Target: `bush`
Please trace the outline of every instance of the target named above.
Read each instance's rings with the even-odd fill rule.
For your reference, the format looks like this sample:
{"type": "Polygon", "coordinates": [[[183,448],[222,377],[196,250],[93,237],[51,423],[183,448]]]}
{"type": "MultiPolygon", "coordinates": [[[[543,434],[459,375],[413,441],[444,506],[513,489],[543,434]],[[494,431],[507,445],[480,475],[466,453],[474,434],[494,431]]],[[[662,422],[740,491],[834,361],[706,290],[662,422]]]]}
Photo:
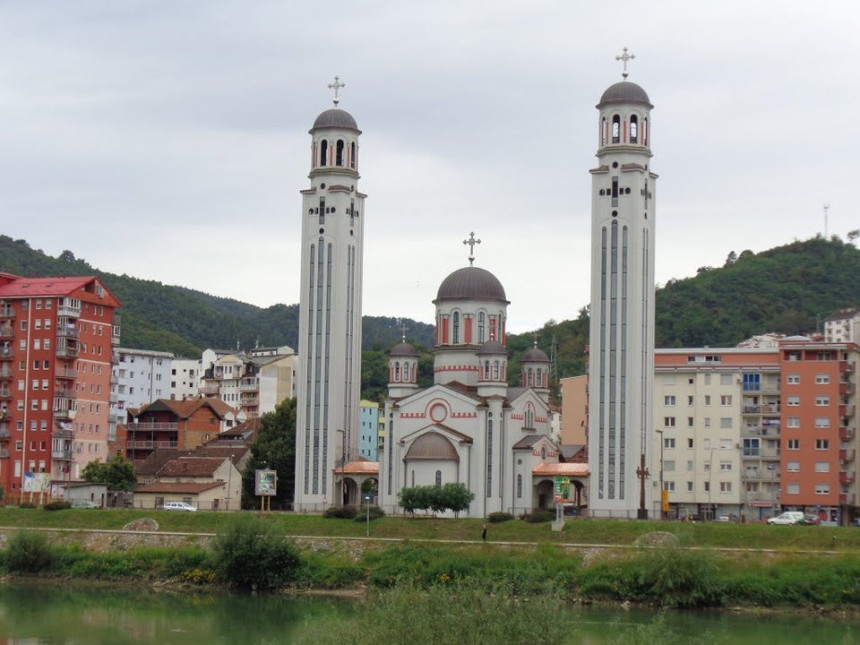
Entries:
{"type": "Polygon", "coordinates": [[[555,519],[555,514],[553,511],[545,510],[537,510],[530,513],[524,514],[522,517],[523,520],[530,523],[539,523],[550,522],[555,519]]]}
{"type": "MultiPolygon", "coordinates": [[[[377,506],[371,506],[369,509],[369,516],[370,520],[374,520],[386,516],[383,510],[377,506]]],[[[367,508],[363,512],[356,514],[355,518],[354,518],[356,522],[366,521],[368,514],[367,508]]]]}
{"type": "Polygon", "coordinates": [[[504,512],[494,512],[489,514],[487,519],[491,523],[500,523],[512,520],[515,518],[512,514],[504,512]]]}
{"type": "Polygon", "coordinates": [[[35,574],[49,569],[53,561],[53,550],[46,536],[42,533],[31,531],[18,531],[9,541],[6,557],[6,565],[9,572],[35,574]]]}
{"type": "Polygon", "coordinates": [[[229,525],[226,533],[216,536],[215,551],[217,558],[217,571],[222,580],[234,587],[246,590],[272,588],[291,582],[301,565],[299,554],[294,544],[283,536],[275,533],[274,528],[257,517],[244,515],[237,518],[229,525]]]}
{"type": "Polygon", "coordinates": [[[344,505],[339,507],[330,507],[324,511],[323,516],[327,518],[352,519],[356,517],[357,511],[354,505],[344,505]]]}
{"type": "Polygon", "coordinates": [[[48,511],[65,510],[71,508],[71,503],[67,501],[61,500],[55,500],[44,505],[44,510],[48,511]]]}

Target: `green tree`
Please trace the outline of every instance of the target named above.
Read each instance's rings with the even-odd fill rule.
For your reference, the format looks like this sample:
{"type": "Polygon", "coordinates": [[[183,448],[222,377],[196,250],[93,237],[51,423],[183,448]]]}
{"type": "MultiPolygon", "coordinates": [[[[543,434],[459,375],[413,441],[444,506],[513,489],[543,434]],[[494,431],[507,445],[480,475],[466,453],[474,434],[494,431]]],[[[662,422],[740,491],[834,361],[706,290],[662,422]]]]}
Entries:
{"type": "Polygon", "coordinates": [[[459,513],[468,509],[471,503],[475,499],[475,494],[469,491],[463,483],[447,483],[442,488],[442,493],[444,500],[445,508],[452,510],[457,518],[459,513]]]}
{"type": "Polygon", "coordinates": [[[450,483],[442,485],[405,487],[399,492],[399,504],[406,511],[414,514],[416,510],[430,510],[435,514],[451,510],[457,515],[462,511],[467,509],[475,496],[461,483],[450,483]]]}
{"type": "Polygon", "coordinates": [[[243,475],[243,503],[250,505],[254,498],[254,475],[256,470],[266,468],[275,470],[277,474],[277,493],[272,501],[274,505],[282,507],[292,503],[294,495],[296,412],[296,398],[289,398],[278,404],[273,412],[264,414],[260,418],[256,441],[251,447],[251,455],[246,465],[243,475]]]}
{"type": "Polygon", "coordinates": [[[233,587],[245,590],[274,588],[292,581],[301,566],[301,561],[298,550],[292,542],[278,532],[274,526],[263,521],[258,517],[244,514],[236,517],[231,521],[224,533],[217,536],[214,547],[216,553],[220,577],[233,587]]]}
{"type": "Polygon", "coordinates": [[[82,472],[82,479],[87,482],[107,485],[108,489],[113,490],[129,491],[133,489],[137,482],[133,463],[125,460],[121,454],[117,454],[104,463],[94,461],[88,462],[82,472]]]}

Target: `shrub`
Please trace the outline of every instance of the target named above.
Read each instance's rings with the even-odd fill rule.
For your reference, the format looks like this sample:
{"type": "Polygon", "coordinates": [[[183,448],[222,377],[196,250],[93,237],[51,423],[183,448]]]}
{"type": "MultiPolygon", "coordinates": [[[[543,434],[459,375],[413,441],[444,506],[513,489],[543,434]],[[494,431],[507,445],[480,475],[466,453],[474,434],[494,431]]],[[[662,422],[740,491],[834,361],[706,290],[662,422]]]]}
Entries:
{"type": "Polygon", "coordinates": [[[523,520],[530,523],[539,523],[550,522],[555,519],[555,514],[553,511],[545,510],[537,510],[530,513],[524,514],[522,517],[523,520]]]}
{"type": "Polygon", "coordinates": [[[352,519],[357,515],[357,511],[354,505],[344,505],[339,507],[330,507],[324,511],[323,516],[327,518],[352,519]]]}
{"type": "Polygon", "coordinates": [[[487,519],[491,523],[500,523],[512,520],[515,518],[512,514],[504,512],[494,512],[489,514],[487,519]]]}
{"type": "Polygon", "coordinates": [[[218,563],[218,573],[222,580],[234,587],[247,590],[254,589],[272,588],[291,582],[301,565],[299,554],[293,543],[283,536],[275,533],[274,527],[263,522],[260,518],[244,515],[234,519],[228,527],[226,533],[218,535],[215,544],[215,551],[218,563]]]}
{"type": "Polygon", "coordinates": [[[42,533],[31,531],[18,531],[9,541],[6,557],[6,564],[8,571],[15,573],[25,573],[32,574],[44,571],[51,567],[53,559],[53,551],[47,537],[42,533]]]}
{"type": "Polygon", "coordinates": [[[44,510],[48,511],[65,510],[71,508],[71,503],[67,501],[61,500],[55,500],[44,505],[44,510]]]}
{"type": "MultiPolygon", "coordinates": [[[[370,520],[374,520],[386,516],[383,510],[377,506],[371,506],[369,509],[369,516],[370,520]]],[[[368,512],[366,508],[363,512],[357,513],[354,519],[358,522],[365,521],[368,516],[368,512]]]]}

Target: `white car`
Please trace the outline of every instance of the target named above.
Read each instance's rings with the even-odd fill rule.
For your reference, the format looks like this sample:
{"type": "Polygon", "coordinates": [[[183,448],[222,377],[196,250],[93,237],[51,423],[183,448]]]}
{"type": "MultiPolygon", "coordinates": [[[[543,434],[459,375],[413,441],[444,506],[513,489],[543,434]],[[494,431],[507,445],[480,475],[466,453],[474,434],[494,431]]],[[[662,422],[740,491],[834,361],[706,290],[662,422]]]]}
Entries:
{"type": "Polygon", "coordinates": [[[198,509],[194,506],[185,502],[177,501],[172,501],[170,502],[165,502],[163,506],[164,510],[180,511],[191,512],[196,512],[198,509]]]}
{"type": "Polygon", "coordinates": [[[796,524],[804,517],[804,513],[793,511],[787,511],[778,516],[767,519],[767,524],[780,525],[791,525],[796,524]]]}

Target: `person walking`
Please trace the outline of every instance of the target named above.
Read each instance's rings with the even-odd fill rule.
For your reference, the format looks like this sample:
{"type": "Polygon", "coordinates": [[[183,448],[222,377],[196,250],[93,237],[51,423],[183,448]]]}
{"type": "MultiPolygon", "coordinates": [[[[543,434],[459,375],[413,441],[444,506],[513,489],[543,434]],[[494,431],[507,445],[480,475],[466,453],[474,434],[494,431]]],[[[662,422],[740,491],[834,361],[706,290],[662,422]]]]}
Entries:
{"type": "Polygon", "coordinates": [[[487,536],[487,525],[483,524],[481,535],[482,539],[482,541],[486,542],[487,536]]]}

